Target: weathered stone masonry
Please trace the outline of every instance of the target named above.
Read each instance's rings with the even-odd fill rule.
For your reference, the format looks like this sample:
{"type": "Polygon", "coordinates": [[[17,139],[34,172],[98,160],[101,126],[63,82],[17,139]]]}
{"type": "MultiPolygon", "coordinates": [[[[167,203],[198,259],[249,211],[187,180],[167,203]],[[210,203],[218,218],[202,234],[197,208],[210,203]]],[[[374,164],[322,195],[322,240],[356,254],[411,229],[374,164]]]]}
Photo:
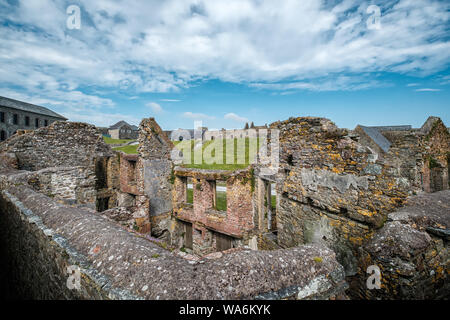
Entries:
{"type": "Polygon", "coordinates": [[[337,128],[331,121],[321,118],[294,118],[272,124],[271,129],[280,129],[280,171],[268,177],[259,165],[236,171],[204,170],[175,167],[170,158],[173,145],[152,117],[141,121],[138,156],[113,152],[103,141],[99,132],[92,126],[76,123],[60,123],[16,136],[0,145],[1,230],[8,229],[2,235],[2,264],[12,275],[7,292],[20,296],[55,298],[122,298],[179,299],[279,298],[286,297],[307,298],[341,297],[346,285],[343,275],[352,286],[347,293],[354,298],[444,298],[449,296],[448,279],[449,273],[448,242],[449,190],[430,195],[422,193],[448,189],[449,132],[440,119],[431,117],[421,129],[390,127],[358,127],[353,131],[337,128]],[[70,263],[82,266],[83,290],[75,293],[65,288],[66,268],[70,263]],[[146,239],[150,234],[173,248],[180,248],[189,243],[194,252],[202,256],[190,262],[146,239]],[[382,269],[382,290],[370,291],[365,287],[366,268],[374,263],[382,269]],[[227,211],[218,211],[215,207],[216,181],[225,181],[227,189],[227,211]],[[187,178],[193,179],[193,204],[186,203],[187,178]],[[271,184],[276,186],[276,208],[270,208],[271,184]],[[29,265],[39,260],[38,273],[29,265]],[[207,254],[229,248],[239,248],[212,255],[207,254]],[[28,249],[39,253],[24,257],[28,249]],[[19,236],[9,226],[27,235],[19,236]],[[24,278],[16,271],[28,272],[24,278]],[[16,284],[21,290],[13,292],[16,284]],[[270,250],[264,252],[247,249],[270,250]],[[37,285],[31,281],[38,277],[37,285]]]}
{"type": "MultiPolygon", "coordinates": [[[[374,237],[361,248],[359,257],[363,271],[372,264],[380,267],[382,275],[382,290],[365,290],[358,292],[360,297],[372,299],[448,299],[450,292],[450,256],[449,252],[450,226],[450,191],[441,191],[430,194],[422,194],[409,199],[406,206],[393,213],[389,214],[388,222],[376,233],[374,237]]],[[[362,282],[359,287],[365,288],[362,282]]]]}
{"type": "Polygon", "coordinates": [[[251,178],[249,170],[233,171],[188,169],[178,167],[174,168],[174,216],[180,220],[192,224],[194,235],[194,252],[206,254],[217,251],[217,237],[226,236],[229,242],[229,248],[241,246],[248,243],[251,236],[255,234],[254,218],[251,194],[251,178]],[[226,211],[218,211],[215,206],[216,181],[226,181],[227,205],[226,211]],[[193,182],[193,204],[186,204],[186,189],[187,177],[191,177],[193,182]]]}
{"type": "Polygon", "coordinates": [[[27,174],[30,183],[35,189],[48,195],[65,201],[70,204],[84,204],[96,209],[103,199],[110,199],[115,200],[113,180],[107,178],[108,161],[114,160],[114,153],[104,142],[101,135],[94,126],[82,123],[56,122],[47,127],[40,128],[31,132],[20,133],[9,139],[0,145],[0,154],[9,154],[11,161],[16,168],[23,170],[28,170],[33,173],[27,174]]]}
{"type": "MultiPolygon", "coordinates": [[[[228,237],[229,247],[246,247],[271,250],[298,246],[307,243],[319,243],[334,249],[339,262],[344,266],[348,281],[352,282],[351,295],[355,298],[372,298],[378,296],[368,290],[365,283],[368,258],[363,260],[362,248],[379,235],[389,218],[389,214],[401,207],[416,194],[448,189],[449,132],[440,119],[431,117],[421,129],[390,127],[371,128],[359,126],[353,131],[337,128],[330,120],[321,118],[294,118],[272,124],[271,129],[280,129],[280,169],[278,174],[267,176],[259,165],[241,171],[231,172],[191,169],[176,167],[173,173],[173,210],[175,218],[177,228],[170,224],[171,244],[179,247],[182,243],[201,255],[223,250],[217,239],[228,237]],[[227,212],[220,212],[214,209],[215,182],[227,181],[227,212]],[[188,177],[192,179],[194,199],[193,204],[186,203],[186,185],[188,177]],[[270,209],[270,186],[276,184],[276,210],[270,209]]],[[[448,292],[441,279],[448,279],[447,247],[445,243],[424,247],[425,252],[430,252],[425,260],[428,265],[428,278],[416,262],[419,253],[414,253],[412,262],[418,269],[411,273],[415,280],[396,283],[397,277],[387,274],[383,281],[384,298],[444,297],[448,292]],[[413,283],[418,288],[434,288],[434,294],[423,295],[411,285],[405,287],[406,283],[413,283]],[[440,280],[430,284],[435,274],[440,280]],[[441,253],[436,256],[433,250],[441,253]]],[[[372,262],[377,261],[380,256],[374,255],[372,262]]],[[[445,233],[449,226],[441,225],[445,233]]],[[[449,214],[448,210],[443,210],[442,215],[449,214]]],[[[413,235],[409,240],[413,244],[415,240],[413,235]]]]}
{"type": "MultiPolygon", "coordinates": [[[[277,185],[277,244],[283,247],[290,247],[307,243],[321,243],[333,249],[336,253],[338,261],[344,266],[349,280],[353,284],[352,289],[353,297],[370,297],[363,280],[367,278],[365,264],[360,263],[360,248],[371,240],[386,223],[389,213],[404,205],[408,198],[423,191],[437,191],[429,185],[439,186],[437,190],[448,190],[448,158],[450,142],[448,131],[440,119],[430,118],[420,130],[391,131],[386,128],[372,132],[358,127],[354,132],[338,128],[326,118],[294,118],[272,124],[271,128],[280,130],[280,170],[276,177],[277,185]],[[434,174],[434,183],[427,173],[434,168],[439,168],[440,175],[434,174]]],[[[410,291],[408,295],[392,295],[389,297],[410,298],[415,295],[410,291]]],[[[439,261],[440,268],[446,264],[445,259],[439,261]]],[[[448,278],[448,265],[443,274],[448,278]]],[[[448,226],[442,225],[442,230],[448,230],[448,226]]],[[[255,174],[259,175],[260,168],[256,168],[255,174]]],[[[447,216],[450,212],[446,210],[442,214],[447,216]]],[[[419,291],[415,291],[416,297],[420,297],[419,291]]],[[[386,282],[385,287],[394,286],[386,282]]]]}
{"type": "Polygon", "coordinates": [[[245,250],[195,262],[186,260],[156,245],[137,234],[126,231],[113,222],[89,209],[69,208],[17,181],[20,172],[8,169],[0,172],[1,187],[0,202],[1,215],[0,220],[0,237],[2,261],[8,273],[9,296],[36,299],[208,299],[238,299],[245,298],[268,299],[293,298],[319,298],[342,297],[346,286],[342,267],[336,262],[333,252],[319,244],[270,252],[261,252],[245,250]],[[70,291],[66,286],[68,265],[79,266],[82,274],[81,291],[70,291]]]}

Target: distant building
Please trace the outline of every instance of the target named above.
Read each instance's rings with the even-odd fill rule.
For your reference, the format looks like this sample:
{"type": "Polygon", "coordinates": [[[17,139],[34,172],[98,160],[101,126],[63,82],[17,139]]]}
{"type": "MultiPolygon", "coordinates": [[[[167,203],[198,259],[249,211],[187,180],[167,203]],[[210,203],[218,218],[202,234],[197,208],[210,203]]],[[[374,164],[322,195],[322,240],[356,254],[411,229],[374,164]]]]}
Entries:
{"type": "Polygon", "coordinates": [[[225,139],[228,138],[234,139],[235,138],[247,138],[252,137],[252,135],[258,134],[260,130],[264,129],[268,129],[267,125],[263,126],[255,126],[252,121],[250,128],[248,128],[248,122],[243,129],[230,129],[228,130],[224,129],[218,130],[206,131],[203,136],[203,140],[211,140],[223,138],[225,139]]]}
{"type": "Polygon", "coordinates": [[[139,129],[136,125],[131,125],[124,121],[120,121],[115,124],[110,127],[109,126],[108,132],[112,139],[137,139],[138,137],[138,133],[139,129]]]}
{"type": "Polygon", "coordinates": [[[207,132],[208,128],[204,127],[201,128],[196,129],[198,130],[190,129],[181,129],[181,128],[174,130],[168,130],[164,131],[164,132],[170,140],[175,141],[181,141],[190,140],[201,138],[195,136],[196,134],[200,134],[201,131],[201,137],[202,141],[204,138],[205,133],[207,132]]]}
{"type": "Polygon", "coordinates": [[[56,121],[66,121],[66,118],[44,107],[8,98],[0,96],[0,141],[3,141],[15,134],[17,130],[32,130],[40,127],[47,126],[56,121]]]}
{"type": "Polygon", "coordinates": [[[210,130],[206,127],[198,128],[197,130],[191,129],[184,129],[168,130],[164,131],[169,139],[173,141],[181,141],[186,140],[199,139],[200,137],[194,137],[195,134],[199,134],[200,130],[201,130],[201,139],[205,141],[223,138],[246,138],[250,136],[255,133],[257,134],[260,129],[268,129],[267,125],[263,126],[254,126],[253,121],[250,128],[248,128],[248,122],[244,129],[230,129],[228,130],[223,128],[220,130],[210,130]]]}

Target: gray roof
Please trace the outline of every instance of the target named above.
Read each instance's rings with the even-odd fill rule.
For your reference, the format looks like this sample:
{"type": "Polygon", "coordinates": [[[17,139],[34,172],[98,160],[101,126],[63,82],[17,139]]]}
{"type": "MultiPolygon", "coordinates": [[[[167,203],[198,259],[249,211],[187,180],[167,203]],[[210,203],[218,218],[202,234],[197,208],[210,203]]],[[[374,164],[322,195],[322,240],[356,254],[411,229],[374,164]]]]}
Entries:
{"type": "Polygon", "coordinates": [[[360,128],[378,145],[384,152],[388,152],[389,149],[391,145],[391,142],[384,137],[381,133],[379,129],[375,127],[369,127],[361,126],[360,124],[360,128]]]}
{"type": "Polygon", "coordinates": [[[64,120],[68,120],[68,119],[52,111],[47,108],[24,102],[1,96],[0,97],[0,106],[2,106],[23,111],[49,116],[57,118],[64,120]]]}
{"type": "Polygon", "coordinates": [[[412,126],[410,125],[402,125],[398,126],[371,126],[371,128],[375,128],[379,130],[380,131],[407,131],[412,130],[412,126]]]}
{"type": "Polygon", "coordinates": [[[115,124],[109,127],[109,129],[117,129],[125,125],[126,125],[132,128],[132,129],[137,131],[138,129],[138,127],[134,125],[131,125],[124,121],[120,121],[115,124]]]}

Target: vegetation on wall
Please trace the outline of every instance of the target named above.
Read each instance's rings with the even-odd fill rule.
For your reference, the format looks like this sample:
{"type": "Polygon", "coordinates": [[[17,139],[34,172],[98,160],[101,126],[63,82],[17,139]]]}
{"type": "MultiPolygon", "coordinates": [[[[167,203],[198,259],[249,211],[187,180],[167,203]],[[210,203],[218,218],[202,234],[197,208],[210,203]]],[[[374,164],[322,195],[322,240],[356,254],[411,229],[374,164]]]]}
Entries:
{"type": "Polygon", "coordinates": [[[430,169],[436,168],[441,166],[440,165],[437,161],[438,160],[434,159],[431,155],[428,160],[428,164],[430,169]]]}

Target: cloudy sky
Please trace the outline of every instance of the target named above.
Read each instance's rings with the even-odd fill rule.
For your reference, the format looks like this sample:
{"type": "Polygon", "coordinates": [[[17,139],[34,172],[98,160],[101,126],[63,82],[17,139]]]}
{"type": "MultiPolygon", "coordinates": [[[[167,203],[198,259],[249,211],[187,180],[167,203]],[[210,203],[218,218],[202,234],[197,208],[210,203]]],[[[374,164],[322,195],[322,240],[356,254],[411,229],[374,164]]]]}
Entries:
{"type": "Polygon", "coordinates": [[[249,120],[258,125],[286,119],[292,116],[325,116],[343,127],[354,128],[357,123],[368,125],[403,124],[421,125],[429,115],[440,116],[450,127],[450,1],[427,0],[369,1],[345,0],[165,0],[97,0],[93,1],[35,0],[0,0],[0,95],[46,106],[74,121],[88,122],[101,126],[108,126],[122,119],[136,125],[144,117],[155,117],[164,129],[193,127],[193,120],[200,120],[210,128],[240,128],[249,120]],[[68,9],[72,4],[80,8],[80,29],[76,28],[77,12],[68,9]]]}

